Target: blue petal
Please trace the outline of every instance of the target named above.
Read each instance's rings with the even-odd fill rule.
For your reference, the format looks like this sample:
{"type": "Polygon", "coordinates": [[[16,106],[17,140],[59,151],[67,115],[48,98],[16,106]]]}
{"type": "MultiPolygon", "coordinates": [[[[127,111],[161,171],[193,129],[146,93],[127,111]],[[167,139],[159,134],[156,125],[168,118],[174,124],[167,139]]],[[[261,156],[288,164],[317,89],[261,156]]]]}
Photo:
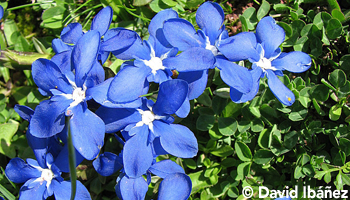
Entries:
{"type": "Polygon", "coordinates": [[[73,101],[74,100],[68,99],[68,100],[59,102],[55,101],[45,100],[40,103],[36,108],[29,125],[31,132],[35,137],[44,138],[50,137],[62,131],[65,125],[65,117],[64,112],[73,101]]]}
{"type": "Polygon", "coordinates": [[[127,29],[121,28],[115,28],[107,31],[107,32],[103,39],[103,43],[101,45],[101,50],[104,51],[109,51],[113,52],[114,51],[118,51],[122,52],[128,49],[139,37],[136,32],[127,29]]]}
{"type": "MultiPolygon", "coordinates": [[[[56,200],[66,200],[70,199],[71,195],[71,182],[69,181],[65,181],[59,182],[55,180],[53,180],[51,184],[53,188],[54,194],[56,200]]],[[[74,199],[77,200],[91,200],[90,194],[89,193],[85,186],[79,181],[77,179],[76,184],[76,195],[74,199]]]]}
{"type": "Polygon", "coordinates": [[[159,91],[158,93],[157,100],[153,107],[153,111],[156,115],[160,115],[161,116],[174,114],[182,105],[186,98],[188,93],[188,86],[187,82],[179,79],[174,79],[176,80],[171,80],[163,82],[159,87],[159,91]]]}
{"type": "Polygon", "coordinates": [[[283,197],[281,198],[277,198],[273,200],[293,200],[289,197],[283,197]]]}
{"type": "Polygon", "coordinates": [[[100,155],[97,159],[93,161],[93,165],[95,169],[100,175],[105,176],[110,176],[117,171],[118,171],[123,167],[122,162],[122,158],[114,154],[109,152],[105,152],[105,153],[100,155]]]}
{"type": "Polygon", "coordinates": [[[4,14],[4,10],[2,6],[0,6],[0,19],[2,19],[4,14]]]}
{"type": "Polygon", "coordinates": [[[157,32],[158,30],[163,28],[163,25],[166,20],[173,18],[178,18],[178,16],[177,12],[171,9],[166,9],[157,13],[152,19],[148,27],[148,32],[149,30],[150,35],[157,38],[157,32]]]}
{"type": "Polygon", "coordinates": [[[108,6],[99,11],[99,12],[94,18],[91,24],[91,30],[98,30],[101,36],[105,34],[109,28],[110,25],[112,20],[113,15],[113,11],[111,7],[109,6],[108,6]]]}
{"type": "Polygon", "coordinates": [[[22,118],[27,121],[30,121],[31,118],[34,113],[34,110],[27,106],[17,105],[19,104],[15,105],[14,109],[20,116],[22,118]]]}
{"type": "Polygon", "coordinates": [[[230,90],[230,97],[233,102],[238,103],[243,103],[252,100],[256,95],[259,89],[260,78],[263,72],[261,68],[260,67],[256,67],[255,69],[248,71],[251,73],[252,79],[252,86],[249,93],[244,93],[240,92],[234,88],[231,87],[230,90]]]}
{"type": "Polygon", "coordinates": [[[214,45],[216,40],[221,33],[224,20],[224,12],[220,5],[216,3],[210,2],[204,2],[198,9],[196,13],[196,21],[198,25],[205,33],[209,38],[212,45],[214,45]]]}
{"type": "Polygon", "coordinates": [[[45,191],[46,191],[46,181],[43,182],[39,181],[35,181],[35,179],[29,179],[21,188],[19,194],[19,200],[38,199],[43,199],[45,191]]]}
{"type": "Polygon", "coordinates": [[[271,62],[272,66],[282,70],[285,70],[296,73],[300,73],[305,71],[309,69],[311,65],[311,57],[307,54],[303,52],[298,51],[294,51],[286,54],[282,57],[281,56],[271,62]]]}
{"type": "Polygon", "coordinates": [[[180,79],[185,80],[188,84],[189,87],[188,98],[190,100],[194,99],[200,96],[204,91],[206,87],[208,78],[208,70],[204,70],[202,71],[198,71],[182,72],[179,74],[178,79],[180,79]]]}
{"type": "Polygon", "coordinates": [[[71,48],[60,39],[56,38],[57,39],[53,39],[52,42],[52,49],[54,50],[55,54],[61,53],[62,52],[71,50],[71,48]]]}
{"type": "Polygon", "coordinates": [[[59,68],[63,74],[65,74],[73,71],[72,65],[71,62],[72,49],[67,50],[69,51],[65,51],[55,55],[51,58],[51,61],[55,63],[59,68]]]}
{"type": "Polygon", "coordinates": [[[22,183],[32,178],[37,178],[41,176],[41,172],[37,169],[29,165],[19,158],[14,158],[10,160],[10,161],[7,165],[5,171],[6,176],[10,179],[9,180],[15,183],[22,183]]]}
{"type": "Polygon", "coordinates": [[[120,49],[111,52],[119,59],[126,60],[137,59],[146,60],[150,60],[151,57],[150,56],[151,52],[149,48],[142,40],[137,34],[135,37],[137,37],[136,38],[131,46],[126,46],[128,47],[120,49]]]}
{"type": "Polygon", "coordinates": [[[235,62],[238,61],[249,59],[249,58],[255,61],[259,61],[260,57],[259,53],[256,50],[257,41],[256,40],[255,34],[250,32],[243,32],[236,35],[220,41],[217,47],[222,54],[230,60],[235,62]]]}
{"type": "Polygon", "coordinates": [[[83,33],[81,24],[77,23],[71,23],[66,26],[68,27],[63,28],[62,32],[61,33],[61,38],[63,42],[70,44],[76,44],[80,38],[81,37],[83,36],[83,33]]]}
{"type": "Polygon", "coordinates": [[[190,103],[187,96],[186,98],[182,105],[181,106],[175,113],[178,117],[183,118],[187,117],[188,113],[189,114],[191,106],[190,107],[190,103]]]}
{"type": "Polygon", "coordinates": [[[72,108],[73,115],[69,121],[71,128],[72,138],[74,146],[81,155],[87,159],[90,160],[94,159],[98,154],[104,143],[105,129],[105,125],[103,121],[95,114],[88,109],[84,109],[82,103],[72,108]],[[90,126],[85,126],[88,124],[90,126]]]}
{"type": "Polygon", "coordinates": [[[175,173],[167,176],[161,183],[159,187],[158,198],[160,200],[168,200],[172,199],[177,200],[184,199],[182,200],[188,199],[191,193],[192,187],[192,183],[190,177],[183,173],[175,173]]]}
{"type": "Polygon", "coordinates": [[[87,77],[87,74],[91,69],[95,63],[97,58],[97,54],[99,50],[100,42],[100,36],[98,31],[93,30],[86,33],[81,37],[75,46],[72,53],[72,63],[75,69],[75,80],[76,84],[78,87],[82,87],[87,77]]]}
{"type": "Polygon", "coordinates": [[[182,167],[177,164],[174,162],[170,160],[163,160],[161,161],[156,163],[151,166],[149,170],[154,174],[158,176],[163,179],[170,174],[179,173],[185,173],[185,172],[182,167]]]}
{"type": "Polygon", "coordinates": [[[248,93],[250,90],[253,84],[252,76],[251,75],[247,68],[241,66],[234,63],[230,61],[226,60],[220,58],[219,60],[218,58],[216,63],[218,67],[220,70],[220,75],[223,81],[228,85],[243,93],[248,93]]]}
{"type": "Polygon", "coordinates": [[[128,124],[136,123],[142,120],[141,115],[136,109],[118,108],[109,108],[101,106],[99,109],[97,109],[96,113],[104,122],[106,126],[106,133],[113,133],[125,128],[128,124]]]}
{"type": "Polygon", "coordinates": [[[154,121],[153,124],[154,133],[157,135],[160,135],[160,142],[165,151],[172,155],[182,158],[191,158],[197,155],[198,149],[198,145],[197,140],[192,131],[186,127],[182,125],[176,124],[167,124],[163,122],[159,121],[154,121]]]}
{"type": "Polygon", "coordinates": [[[33,150],[35,157],[36,157],[39,164],[43,169],[47,166],[44,159],[47,153],[50,153],[55,156],[61,151],[62,147],[58,140],[57,140],[55,136],[47,138],[40,138],[36,137],[31,134],[30,128],[28,128],[26,136],[29,145],[33,150]]]}
{"type": "Polygon", "coordinates": [[[123,161],[125,173],[130,177],[135,178],[142,176],[148,170],[152,163],[153,159],[152,148],[148,141],[149,129],[147,125],[144,125],[139,127],[135,127],[130,130],[130,135],[135,134],[135,135],[125,142],[123,153],[123,161]]]}
{"type": "Polygon", "coordinates": [[[116,186],[116,194],[117,192],[119,198],[121,199],[130,200],[144,200],[147,192],[148,190],[148,185],[144,178],[143,177],[133,178],[129,178],[125,176],[120,179],[120,180],[116,186]]]}
{"type": "Polygon", "coordinates": [[[263,45],[265,52],[265,58],[270,58],[273,54],[279,47],[281,45],[285,38],[285,33],[283,28],[276,24],[276,22],[272,17],[268,16],[261,19],[256,28],[256,31],[257,41],[263,45]]]}
{"type": "Polygon", "coordinates": [[[144,91],[144,87],[147,75],[151,72],[151,68],[146,68],[144,67],[140,68],[133,66],[128,66],[120,70],[111,83],[110,87],[107,94],[108,98],[114,103],[121,103],[133,101],[140,97],[143,93],[144,91]]]}
{"type": "Polygon", "coordinates": [[[61,71],[54,62],[53,62],[49,60],[40,58],[32,63],[32,73],[33,79],[36,84],[39,88],[47,93],[47,94],[52,95],[50,91],[51,89],[55,89],[55,88],[65,93],[72,93],[73,91],[72,86],[71,86],[63,75],[61,71]]]}
{"type": "Polygon", "coordinates": [[[86,87],[89,88],[90,88],[98,84],[103,82],[105,79],[105,73],[103,68],[101,64],[96,60],[93,66],[89,72],[88,71],[87,78],[85,84],[86,87]]]}
{"type": "Polygon", "coordinates": [[[188,49],[184,51],[179,55],[175,57],[171,57],[163,60],[163,65],[171,69],[175,69],[178,71],[193,71],[206,70],[210,68],[214,65],[215,61],[215,58],[212,52],[203,48],[199,47],[194,47],[188,49]]]}
{"type": "MultiPolygon", "coordinates": [[[[69,173],[70,172],[69,165],[69,161],[68,157],[69,155],[68,148],[68,144],[65,144],[65,145],[57,156],[56,156],[54,164],[58,167],[61,172],[69,173]]],[[[76,166],[78,166],[84,159],[84,158],[75,148],[76,166]]]]}
{"type": "Polygon", "coordinates": [[[295,97],[292,91],[289,90],[278,78],[274,73],[273,71],[269,70],[267,70],[267,72],[268,84],[270,89],[280,102],[284,104],[285,105],[290,106],[294,103],[295,99],[295,97]]]}
{"type": "MultiPolygon", "coordinates": [[[[135,108],[140,106],[141,104],[141,99],[139,98],[133,101],[132,101],[125,103],[118,104],[116,103],[112,103],[107,97],[107,92],[113,79],[114,78],[111,78],[107,80],[96,86],[92,88],[88,88],[86,92],[87,97],[88,96],[91,96],[94,100],[103,106],[105,106],[111,108],[124,108],[122,107],[131,108],[135,108]]],[[[145,84],[146,85],[149,83],[145,84]]]]}
{"type": "Polygon", "coordinates": [[[173,18],[164,22],[163,30],[166,38],[171,45],[178,48],[180,50],[178,51],[183,51],[189,48],[194,47],[199,47],[204,46],[205,48],[205,40],[200,35],[199,36],[191,23],[183,19],[179,18],[173,18]]]}

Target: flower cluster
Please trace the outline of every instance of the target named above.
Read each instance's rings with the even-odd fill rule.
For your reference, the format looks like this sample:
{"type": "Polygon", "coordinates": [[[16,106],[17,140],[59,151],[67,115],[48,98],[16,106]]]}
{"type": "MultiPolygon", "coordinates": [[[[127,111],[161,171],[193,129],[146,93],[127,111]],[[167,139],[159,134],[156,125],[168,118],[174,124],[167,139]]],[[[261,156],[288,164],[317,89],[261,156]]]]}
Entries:
{"type": "MultiPolygon", "coordinates": [[[[94,169],[103,176],[109,176],[119,171],[119,177],[115,188],[117,196],[122,199],[144,199],[153,174],[162,178],[158,193],[158,199],[187,199],[191,192],[191,180],[180,166],[171,160],[157,160],[158,155],[168,154],[182,158],[191,158],[197,155],[198,147],[196,138],[192,131],[183,125],[173,123],[175,116],[185,118],[190,112],[190,101],[200,96],[206,87],[209,70],[218,67],[223,81],[231,87],[231,99],[235,102],[245,102],[254,98],[258,90],[260,77],[267,76],[269,86],[278,99],[285,105],[291,105],[295,99],[293,93],[276,78],[285,70],[293,72],[302,72],[310,68],[311,60],[307,54],[300,52],[282,53],[279,47],[284,39],[284,32],[271,17],[265,17],[259,23],[255,33],[247,32],[230,37],[224,26],[224,12],[218,3],[206,2],[199,7],[195,18],[200,29],[196,30],[190,22],[180,18],[174,10],[168,9],[160,12],[153,18],[148,27],[149,35],[148,40],[142,40],[136,32],[121,28],[109,29],[112,18],[112,9],[106,6],[94,18],[90,30],[84,33],[79,23],[73,23],[64,28],[59,38],[53,40],[52,45],[56,54],[51,60],[39,59],[32,64],[32,76],[41,94],[48,97],[33,110],[24,106],[16,106],[16,110],[22,118],[29,121],[27,137],[30,146],[33,150],[37,160],[27,159],[27,163],[18,158],[11,160],[5,171],[9,179],[16,183],[24,183],[20,192],[20,199],[36,198],[41,199],[54,195],[56,199],[69,199],[70,183],[61,177],[62,172],[69,173],[68,150],[68,134],[70,130],[78,166],[84,159],[93,160],[94,169]],[[102,65],[111,53],[117,58],[125,61],[120,70],[115,76],[106,80],[102,65]],[[113,134],[123,146],[122,152],[101,152],[106,134],[113,134]],[[146,98],[151,82],[158,86],[156,101],[146,98]],[[251,69],[240,66],[234,62],[248,60],[253,64],[251,69]],[[118,131],[123,137],[117,136],[118,131]]],[[[81,183],[77,182],[76,199],[90,199],[89,193],[81,183]]]]}

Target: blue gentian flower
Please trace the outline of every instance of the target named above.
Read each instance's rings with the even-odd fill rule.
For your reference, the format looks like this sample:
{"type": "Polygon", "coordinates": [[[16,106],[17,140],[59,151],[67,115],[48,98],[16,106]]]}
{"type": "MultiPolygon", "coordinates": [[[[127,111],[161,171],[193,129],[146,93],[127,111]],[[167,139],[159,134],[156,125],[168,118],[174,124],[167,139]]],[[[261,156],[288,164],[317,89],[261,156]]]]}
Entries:
{"type": "MultiPolygon", "coordinates": [[[[117,74],[115,78],[111,83],[107,96],[111,101],[116,103],[125,102],[125,95],[127,95],[127,100],[132,95],[135,99],[139,97],[143,91],[143,86],[149,82],[161,83],[165,81],[170,80],[174,70],[180,72],[180,74],[188,72],[200,71],[199,75],[191,76],[192,77],[201,78],[203,73],[201,70],[207,69],[213,65],[214,61],[214,56],[208,51],[202,48],[195,47],[178,55],[178,49],[169,44],[163,32],[163,24],[165,20],[178,18],[178,14],[173,9],[167,9],[157,13],[150,23],[149,28],[150,39],[143,41],[139,36],[132,46],[124,51],[116,51],[112,52],[117,58],[125,60],[134,60],[131,65],[125,65],[121,71],[117,74]],[[128,91],[120,90],[121,85],[128,82],[128,87],[125,89],[128,91]]],[[[185,117],[189,112],[189,102],[187,101],[185,108],[176,113],[181,117],[185,117]]],[[[192,93],[197,92],[195,88],[191,87],[192,93]]],[[[202,85],[204,90],[206,83],[202,85]]],[[[189,99],[193,99],[191,95],[189,99]]]]}
{"type": "MultiPolygon", "coordinates": [[[[19,200],[38,199],[46,199],[54,194],[56,200],[65,200],[70,199],[71,191],[71,184],[69,181],[65,181],[61,176],[61,172],[59,168],[54,164],[54,160],[51,154],[47,154],[44,158],[38,158],[38,160],[42,159],[44,160],[38,162],[32,159],[28,159],[26,164],[22,159],[18,158],[11,159],[7,166],[6,165],[5,173],[9,180],[15,183],[24,183],[20,190],[19,195],[19,200]],[[45,163],[44,167],[38,163],[45,163]]],[[[81,182],[77,181],[76,195],[75,199],[80,200],[87,200],[91,199],[89,192],[81,182]]]]}
{"type": "Polygon", "coordinates": [[[34,81],[43,95],[52,97],[48,100],[44,100],[37,106],[33,115],[30,120],[29,127],[33,136],[40,138],[46,138],[51,137],[61,132],[65,127],[65,116],[71,116],[69,121],[72,134],[73,145],[80,154],[86,159],[91,160],[97,156],[104,142],[105,126],[101,119],[87,108],[87,101],[92,98],[91,89],[104,78],[104,70],[95,70],[103,67],[96,61],[100,42],[100,36],[98,31],[93,30],[86,33],[79,39],[72,52],[72,65],[74,69],[74,73],[71,71],[62,72],[63,70],[52,61],[44,59],[39,59],[34,62],[32,66],[32,73],[34,81]]]}
{"type": "MultiPolygon", "coordinates": [[[[305,53],[297,51],[286,53],[281,53],[281,49],[279,47],[285,39],[285,33],[282,27],[278,26],[272,17],[268,16],[263,18],[258,24],[256,29],[256,33],[246,32],[241,33],[219,42],[218,48],[223,55],[232,61],[238,61],[248,59],[252,64],[252,69],[250,72],[253,79],[253,84],[250,92],[245,93],[229,84],[231,86],[230,95],[232,100],[239,103],[248,101],[254,98],[259,89],[259,82],[261,77],[267,76],[269,87],[279,101],[285,105],[289,106],[293,104],[295,100],[294,94],[279,80],[277,76],[283,76],[283,70],[285,70],[296,73],[300,73],[309,69],[311,65],[311,57],[305,53]]],[[[233,72],[226,77],[226,79],[230,79],[230,75],[234,76],[233,72]]]]}
{"type": "Polygon", "coordinates": [[[123,129],[122,135],[126,141],[123,150],[123,160],[125,172],[129,177],[138,177],[145,173],[147,169],[151,166],[153,159],[153,151],[156,151],[157,155],[168,153],[178,157],[187,158],[195,156],[198,150],[198,146],[197,141],[194,135],[189,129],[184,126],[171,123],[175,120],[171,115],[176,112],[186,99],[188,90],[188,84],[182,80],[175,79],[163,82],[160,86],[156,103],[145,98],[142,99],[143,103],[141,107],[133,109],[121,108],[113,108],[100,107],[96,112],[104,121],[106,125],[106,133],[112,133],[123,129]]]}
{"type": "Polygon", "coordinates": [[[164,35],[171,45],[178,48],[179,50],[184,52],[189,51],[194,48],[201,48],[213,53],[211,54],[216,57],[216,62],[212,63],[208,68],[197,71],[186,73],[180,73],[178,78],[182,79],[187,81],[192,89],[189,99],[193,99],[202,94],[206,86],[207,80],[208,69],[217,66],[222,72],[220,74],[224,82],[239,89],[242,92],[249,92],[252,84],[252,79],[247,69],[231,62],[218,62],[219,60],[227,60],[218,49],[218,44],[224,39],[228,38],[228,34],[223,23],[224,21],[224,12],[219,4],[212,2],[204,2],[198,9],[196,13],[196,22],[200,29],[196,31],[192,24],[184,19],[176,18],[170,19],[164,22],[164,35]],[[225,77],[226,74],[234,74],[234,76],[230,76],[230,79],[225,77]]]}
{"type": "MultiPolygon", "coordinates": [[[[117,180],[116,191],[117,194],[120,199],[126,199],[130,200],[137,199],[144,199],[149,185],[151,181],[151,174],[156,175],[163,179],[160,185],[158,192],[158,199],[178,199],[180,200],[188,198],[191,192],[192,184],[191,180],[185,173],[182,167],[178,165],[174,162],[170,160],[163,160],[157,163],[154,159],[151,165],[145,174],[147,177],[147,181],[141,176],[134,178],[129,177],[125,174],[122,168],[121,173],[117,180]]],[[[123,164],[122,159],[122,153],[118,155],[108,152],[103,153],[93,163],[95,168],[98,173],[104,176],[109,176],[116,172],[120,170],[123,164]]]]}
{"type": "MultiPolygon", "coordinates": [[[[97,60],[103,64],[107,59],[111,51],[123,50],[123,49],[127,48],[134,43],[137,34],[133,31],[128,30],[123,28],[118,28],[109,30],[110,25],[112,21],[113,11],[111,7],[107,6],[100,11],[94,18],[92,21],[90,30],[95,30],[99,32],[101,39],[101,45],[98,54],[97,60]]],[[[52,44],[53,49],[56,54],[52,59],[57,65],[61,65],[63,63],[70,63],[70,55],[74,46],[75,46],[78,41],[84,34],[81,24],[77,23],[71,23],[61,31],[60,39],[53,39],[52,44]]]]}

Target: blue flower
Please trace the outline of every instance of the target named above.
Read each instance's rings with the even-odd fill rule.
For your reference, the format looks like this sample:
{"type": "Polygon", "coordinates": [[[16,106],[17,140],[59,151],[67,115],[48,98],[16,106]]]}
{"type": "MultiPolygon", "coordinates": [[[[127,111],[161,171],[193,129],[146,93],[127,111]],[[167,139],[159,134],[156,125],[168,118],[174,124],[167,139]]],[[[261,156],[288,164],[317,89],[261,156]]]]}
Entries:
{"type": "Polygon", "coordinates": [[[90,90],[104,79],[104,72],[102,67],[96,60],[100,42],[100,36],[98,31],[93,30],[86,33],[79,39],[72,52],[72,67],[75,72],[69,71],[62,72],[63,70],[52,61],[44,59],[39,59],[34,62],[32,66],[32,73],[34,81],[43,95],[52,97],[48,100],[44,100],[37,106],[33,115],[30,120],[29,127],[33,136],[40,138],[46,138],[51,137],[61,132],[66,127],[65,120],[66,116],[71,116],[69,121],[71,129],[73,144],[77,151],[84,157],[89,160],[95,159],[104,143],[105,125],[101,119],[87,108],[87,103],[92,97],[90,90]]]}
{"type": "MultiPolygon", "coordinates": [[[[288,53],[281,53],[281,49],[279,47],[285,39],[285,33],[282,27],[278,26],[272,17],[268,16],[263,18],[258,24],[256,29],[256,33],[246,32],[235,35],[220,42],[218,46],[221,53],[231,61],[238,61],[248,59],[252,64],[252,69],[250,72],[253,79],[253,84],[250,92],[243,92],[236,87],[228,84],[231,88],[230,93],[231,99],[235,102],[245,102],[254,98],[258,91],[260,78],[266,75],[268,79],[268,84],[271,90],[280,102],[289,106],[293,104],[295,100],[294,94],[279,80],[277,76],[283,76],[283,70],[285,70],[296,73],[300,73],[309,69],[311,65],[311,57],[305,53],[296,51],[288,53]]],[[[231,73],[227,73],[225,79],[229,79],[231,75],[234,77],[233,72],[231,73]]]]}
{"type": "Polygon", "coordinates": [[[223,80],[229,85],[235,86],[237,88],[242,92],[249,92],[252,84],[252,79],[247,69],[231,62],[224,62],[226,61],[218,62],[221,60],[227,60],[222,55],[218,48],[219,43],[224,39],[228,38],[228,34],[223,23],[224,23],[224,12],[219,4],[211,2],[204,2],[198,9],[196,13],[196,21],[200,29],[196,31],[192,24],[186,20],[177,18],[168,20],[164,22],[164,26],[163,28],[165,36],[169,43],[183,52],[190,51],[194,51],[194,55],[197,50],[193,50],[193,48],[199,48],[211,52],[216,61],[207,68],[200,69],[203,71],[197,71],[186,73],[180,73],[178,78],[185,80],[189,83],[189,87],[193,88],[190,92],[189,99],[193,99],[202,94],[206,86],[207,80],[208,69],[217,66],[220,70],[224,70],[224,72],[220,74],[223,80]],[[234,74],[229,79],[224,77],[227,73],[234,74]]]}
{"type": "Polygon", "coordinates": [[[145,98],[142,99],[143,103],[139,108],[132,109],[122,108],[112,108],[100,107],[96,112],[104,121],[106,125],[106,133],[112,133],[123,129],[122,133],[125,140],[126,140],[123,151],[123,160],[125,172],[129,177],[138,177],[145,173],[152,163],[153,159],[153,150],[158,155],[168,153],[178,157],[187,158],[195,156],[198,150],[198,146],[197,141],[194,135],[189,129],[184,126],[171,123],[175,120],[171,115],[176,112],[186,99],[188,90],[188,85],[185,81],[176,79],[163,82],[160,86],[156,103],[145,98]]]}
{"type": "MultiPolygon", "coordinates": [[[[151,166],[147,170],[144,175],[148,176],[146,181],[142,176],[134,178],[129,177],[125,174],[122,168],[121,173],[117,180],[116,191],[117,194],[120,199],[136,200],[137,199],[144,199],[149,185],[151,181],[151,174],[156,175],[163,179],[159,186],[158,195],[158,199],[175,199],[184,200],[188,198],[191,192],[192,184],[191,180],[185,173],[182,167],[178,165],[174,162],[170,160],[163,160],[157,163],[154,158],[151,166]]],[[[123,164],[122,159],[123,156],[122,153],[118,156],[110,152],[106,152],[100,155],[93,163],[95,168],[98,173],[104,176],[108,176],[120,170],[123,164]]]]}
{"type": "MultiPolygon", "coordinates": [[[[59,133],[53,136],[46,138],[39,138],[32,135],[30,127],[27,130],[26,137],[29,145],[32,149],[36,158],[41,158],[38,161],[39,165],[43,167],[46,166],[44,157],[49,153],[55,158],[55,166],[59,167],[61,172],[69,172],[69,167],[67,139],[67,129],[65,128],[59,133]],[[62,146],[62,141],[66,145],[62,146]]],[[[32,109],[26,106],[16,105],[14,108],[17,113],[24,119],[30,122],[31,119],[34,113],[32,109]]],[[[79,165],[84,159],[78,151],[75,151],[76,159],[76,165],[79,165]]]]}
{"type": "MultiPolygon", "coordinates": [[[[101,45],[99,49],[98,54],[97,60],[103,64],[107,59],[111,51],[123,50],[123,49],[127,48],[134,43],[137,34],[133,31],[127,30],[128,29],[118,28],[109,30],[110,25],[112,21],[113,11],[111,7],[107,6],[100,11],[94,18],[92,21],[90,30],[95,30],[99,32],[101,39],[101,45]]],[[[53,39],[52,44],[53,49],[56,54],[52,59],[57,65],[61,65],[63,63],[70,63],[70,56],[73,48],[84,34],[81,24],[77,23],[72,23],[65,27],[62,31],[60,35],[60,39],[53,39]]]]}
{"type": "MultiPolygon", "coordinates": [[[[50,196],[54,195],[56,200],[63,200],[70,199],[71,191],[71,183],[62,179],[60,170],[54,163],[53,158],[51,154],[47,154],[45,157],[37,159],[43,159],[42,161],[38,162],[32,159],[28,159],[26,164],[22,159],[18,158],[11,159],[7,166],[6,165],[5,173],[9,180],[15,183],[24,183],[20,190],[19,195],[19,200],[36,199],[46,199],[50,196]],[[45,163],[45,166],[39,165],[39,163],[45,163]]],[[[89,192],[81,182],[77,181],[76,199],[81,200],[87,200],[91,199],[89,192]]]]}

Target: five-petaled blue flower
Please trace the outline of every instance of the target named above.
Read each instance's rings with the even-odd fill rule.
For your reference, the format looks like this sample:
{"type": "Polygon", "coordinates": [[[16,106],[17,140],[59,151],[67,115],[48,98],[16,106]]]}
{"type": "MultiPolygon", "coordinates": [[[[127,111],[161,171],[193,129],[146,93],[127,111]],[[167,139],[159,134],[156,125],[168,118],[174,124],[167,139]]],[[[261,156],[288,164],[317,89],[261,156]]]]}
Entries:
{"type": "MultiPolygon", "coordinates": [[[[51,154],[48,154],[44,156],[46,157],[38,158],[37,159],[43,160],[38,162],[35,160],[28,158],[26,164],[21,158],[15,158],[11,159],[8,165],[6,166],[5,173],[9,180],[15,183],[24,183],[20,190],[19,195],[19,200],[38,199],[46,199],[54,194],[56,200],[65,200],[70,199],[71,191],[71,184],[69,181],[65,181],[61,176],[61,170],[54,164],[54,160],[51,154]]],[[[91,200],[89,192],[81,182],[77,181],[76,195],[75,199],[80,200],[91,200]]]]}
{"type": "Polygon", "coordinates": [[[198,150],[198,146],[197,141],[194,135],[187,127],[177,124],[171,124],[175,120],[171,115],[177,111],[186,99],[188,91],[188,84],[182,80],[176,79],[163,82],[159,87],[158,97],[156,103],[143,97],[143,103],[141,107],[133,109],[121,108],[114,108],[100,107],[96,112],[104,121],[106,125],[106,133],[112,133],[123,129],[122,134],[126,141],[123,150],[123,160],[125,173],[132,178],[138,177],[145,173],[152,163],[153,159],[153,152],[155,151],[157,155],[166,154],[171,154],[178,157],[185,158],[189,158],[195,156],[198,150]]]}
{"type": "Polygon", "coordinates": [[[32,66],[32,73],[34,81],[43,95],[52,97],[48,100],[44,100],[37,106],[33,115],[30,120],[29,127],[33,136],[40,138],[45,138],[53,136],[61,132],[66,127],[65,120],[66,116],[70,116],[69,122],[72,135],[73,144],[77,151],[84,157],[89,160],[95,159],[104,143],[105,126],[102,120],[94,113],[88,109],[87,101],[91,99],[92,95],[90,91],[96,84],[101,83],[104,79],[104,73],[101,65],[96,61],[100,42],[100,36],[98,31],[93,30],[84,34],[79,40],[75,46],[72,53],[72,67],[75,71],[66,71],[62,73],[61,66],[57,66],[54,62],[44,59],[39,59],[34,62],[32,66]]]}
{"type": "Polygon", "coordinates": [[[268,16],[263,18],[258,24],[256,29],[256,33],[246,32],[241,33],[221,41],[218,46],[221,53],[231,61],[238,61],[248,59],[252,64],[252,69],[250,72],[253,79],[253,84],[250,92],[246,93],[229,84],[231,87],[230,93],[231,99],[235,102],[245,102],[254,98],[259,89],[259,82],[261,77],[267,76],[269,87],[280,102],[289,106],[293,104],[295,100],[294,94],[281,82],[277,76],[283,76],[283,70],[285,70],[296,73],[300,73],[309,69],[311,65],[311,60],[310,56],[303,52],[296,51],[288,53],[281,53],[281,49],[279,47],[285,39],[285,33],[282,27],[278,26],[272,17],[268,16]]]}
{"type": "Polygon", "coordinates": [[[219,51],[218,46],[222,40],[228,38],[228,33],[225,29],[224,20],[224,12],[219,4],[212,2],[204,2],[198,9],[196,13],[196,21],[200,29],[196,31],[192,24],[184,19],[176,18],[170,19],[164,22],[164,26],[163,28],[165,37],[169,42],[173,46],[184,52],[189,51],[194,51],[192,55],[196,54],[198,48],[210,52],[212,56],[215,56],[215,61],[209,67],[205,68],[204,67],[200,70],[183,73],[180,73],[178,78],[185,80],[189,83],[190,91],[189,98],[190,100],[196,98],[202,94],[206,86],[208,77],[208,69],[213,68],[216,66],[223,72],[220,74],[224,82],[244,93],[249,92],[252,84],[252,79],[247,69],[236,64],[228,61],[222,56],[222,52],[219,51]]]}

